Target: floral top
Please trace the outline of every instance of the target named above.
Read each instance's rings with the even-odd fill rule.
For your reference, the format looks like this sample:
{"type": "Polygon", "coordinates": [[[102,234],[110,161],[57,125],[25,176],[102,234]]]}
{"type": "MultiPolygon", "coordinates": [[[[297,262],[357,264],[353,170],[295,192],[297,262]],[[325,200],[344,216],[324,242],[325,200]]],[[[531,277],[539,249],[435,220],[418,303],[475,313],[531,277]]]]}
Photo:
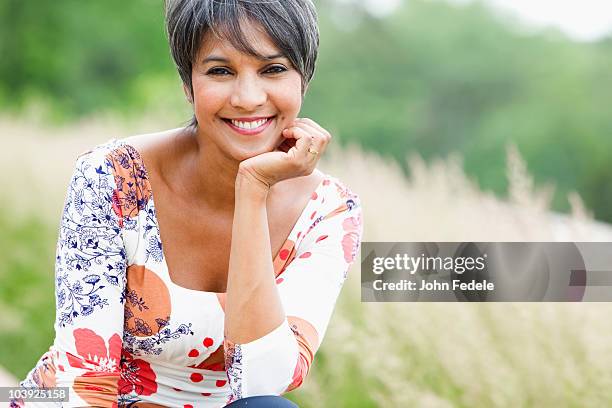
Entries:
{"type": "MultiPolygon", "coordinates": [[[[262,337],[246,344],[232,344],[224,338],[224,312],[225,294],[188,289],[177,285],[170,279],[161,242],[152,191],[144,164],[137,150],[122,139],[113,139],[78,157],[68,190],[60,226],[55,269],[56,301],[55,341],[22,383],[23,387],[69,387],[69,401],[56,405],[67,407],[93,406],[104,407],[221,407],[239,398],[256,395],[282,394],[299,386],[307,374],[324,334],[349,267],[358,253],[363,229],[359,198],[336,179],[327,174],[317,187],[273,262],[278,291],[287,317],[281,325],[262,337]]],[[[11,406],[35,407],[36,403],[13,400],[11,406]]]]}

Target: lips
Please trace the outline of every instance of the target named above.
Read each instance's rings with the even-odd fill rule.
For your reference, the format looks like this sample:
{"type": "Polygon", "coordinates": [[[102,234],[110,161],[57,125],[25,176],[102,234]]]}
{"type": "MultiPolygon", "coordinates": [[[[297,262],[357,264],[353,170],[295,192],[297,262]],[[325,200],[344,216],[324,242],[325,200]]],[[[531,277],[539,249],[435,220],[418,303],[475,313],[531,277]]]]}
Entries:
{"type": "Polygon", "coordinates": [[[271,124],[276,116],[269,116],[267,117],[236,118],[236,119],[223,118],[224,121],[230,128],[238,133],[245,135],[253,135],[261,133],[264,130],[271,124]]]}

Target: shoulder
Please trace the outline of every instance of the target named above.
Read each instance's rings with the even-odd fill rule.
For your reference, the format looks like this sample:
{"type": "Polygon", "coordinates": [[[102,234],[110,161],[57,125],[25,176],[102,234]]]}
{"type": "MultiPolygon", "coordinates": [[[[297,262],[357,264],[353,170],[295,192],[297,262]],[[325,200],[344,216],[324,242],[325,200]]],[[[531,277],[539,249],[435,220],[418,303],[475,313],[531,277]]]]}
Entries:
{"type": "Polygon", "coordinates": [[[91,180],[90,185],[100,184],[106,187],[115,189],[119,182],[118,177],[128,172],[139,161],[137,157],[137,152],[133,152],[129,145],[126,145],[122,139],[112,139],[94,146],[78,155],[75,164],[75,177],[80,175],[91,180]]]}
{"type": "Polygon", "coordinates": [[[122,138],[113,138],[94,146],[88,150],[79,155],[77,161],[80,160],[100,163],[106,160],[111,164],[116,166],[115,171],[120,172],[121,168],[126,169],[131,166],[144,167],[144,157],[152,157],[159,151],[164,151],[168,148],[168,144],[175,136],[181,132],[182,128],[167,130],[155,133],[143,134],[134,135],[122,138]]]}
{"type": "Polygon", "coordinates": [[[357,211],[361,206],[361,201],[359,195],[355,192],[344,182],[333,175],[324,173],[319,171],[321,175],[321,180],[319,185],[312,195],[312,199],[318,200],[322,213],[327,213],[350,212],[357,211]]]}
{"type": "Polygon", "coordinates": [[[166,131],[158,134],[148,134],[131,136],[119,139],[114,138],[94,146],[77,157],[77,167],[84,166],[97,169],[99,173],[103,172],[112,178],[116,184],[116,188],[121,191],[125,190],[125,186],[139,185],[141,191],[150,189],[148,182],[149,177],[147,168],[145,165],[144,156],[148,156],[151,149],[158,145],[159,136],[166,131]]]}
{"type": "MultiPolygon", "coordinates": [[[[344,182],[330,174],[322,173],[323,177],[317,188],[311,193],[311,207],[307,207],[307,213],[303,215],[306,222],[300,235],[298,235],[297,252],[298,257],[313,253],[313,251],[322,252],[328,255],[338,255],[331,258],[344,262],[347,266],[353,262],[358,252],[363,232],[363,222],[360,197],[349,188],[344,182]]],[[[344,272],[343,279],[346,278],[346,269],[342,268],[344,272]]]]}
{"type": "Polygon", "coordinates": [[[139,151],[133,146],[131,137],[122,139],[111,139],[95,146],[79,155],[76,160],[75,181],[80,175],[85,180],[86,184],[99,191],[104,190],[112,199],[112,208],[120,219],[122,224],[127,219],[133,219],[146,207],[152,195],[147,171],[139,151]]]}
{"type": "MultiPolygon", "coordinates": [[[[307,242],[315,238],[319,241],[321,233],[311,234],[310,231],[324,231],[324,236],[337,235],[345,235],[350,234],[351,242],[358,243],[363,232],[363,225],[361,205],[361,201],[358,195],[349,188],[344,182],[330,174],[321,173],[323,176],[320,183],[311,196],[311,200],[314,200],[312,211],[307,214],[309,225],[304,235],[304,241],[307,242]]],[[[354,254],[353,247],[351,244],[351,254],[354,254]]],[[[347,259],[352,258],[347,255],[347,259]]]]}
{"type": "Polygon", "coordinates": [[[101,165],[113,170],[113,175],[120,171],[120,167],[126,169],[142,161],[138,151],[128,143],[129,138],[121,139],[114,138],[94,146],[88,150],[78,155],[76,160],[77,164],[84,163],[91,165],[101,165]]]}
{"type": "Polygon", "coordinates": [[[107,157],[108,152],[113,150],[117,145],[117,141],[114,139],[108,141],[79,154],[76,158],[73,173],[68,190],[72,191],[80,197],[87,193],[96,196],[105,195],[111,195],[115,187],[113,176],[113,171],[111,163],[107,157]]]}

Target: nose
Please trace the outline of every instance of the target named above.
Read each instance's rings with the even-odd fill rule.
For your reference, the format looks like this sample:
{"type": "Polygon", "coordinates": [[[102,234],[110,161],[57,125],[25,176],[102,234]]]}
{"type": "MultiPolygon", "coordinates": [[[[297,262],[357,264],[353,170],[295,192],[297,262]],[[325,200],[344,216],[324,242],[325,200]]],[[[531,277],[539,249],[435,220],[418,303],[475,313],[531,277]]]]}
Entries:
{"type": "Polygon", "coordinates": [[[265,104],[268,98],[267,93],[263,85],[262,81],[255,76],[251,75],[243,75],[236,79],[234,88],[230,100],[232,107],[245,111],[254,111],[259,107],[265,104]]]}

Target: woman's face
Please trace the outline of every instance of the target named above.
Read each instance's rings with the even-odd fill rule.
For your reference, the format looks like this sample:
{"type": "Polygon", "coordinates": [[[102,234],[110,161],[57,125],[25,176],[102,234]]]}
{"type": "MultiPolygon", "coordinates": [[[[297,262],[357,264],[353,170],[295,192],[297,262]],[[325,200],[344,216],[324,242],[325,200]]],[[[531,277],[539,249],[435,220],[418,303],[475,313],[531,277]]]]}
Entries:
{"type": "Polygon", "coordinates": [[[273,151],[283,140],[281,133],[298,115],[302,104],[301,75],[281,53],[266,34],[251,24],[244,24],[243,30],[253,47],[264,56],[271,57],[265,61],[236,50],[230,43],[207,35],[193,65],[192,78],[194,111],[198,122],[198,132],[217,146],[221,153],[232,159],[239,161],[267,152],[273,151]]]}

